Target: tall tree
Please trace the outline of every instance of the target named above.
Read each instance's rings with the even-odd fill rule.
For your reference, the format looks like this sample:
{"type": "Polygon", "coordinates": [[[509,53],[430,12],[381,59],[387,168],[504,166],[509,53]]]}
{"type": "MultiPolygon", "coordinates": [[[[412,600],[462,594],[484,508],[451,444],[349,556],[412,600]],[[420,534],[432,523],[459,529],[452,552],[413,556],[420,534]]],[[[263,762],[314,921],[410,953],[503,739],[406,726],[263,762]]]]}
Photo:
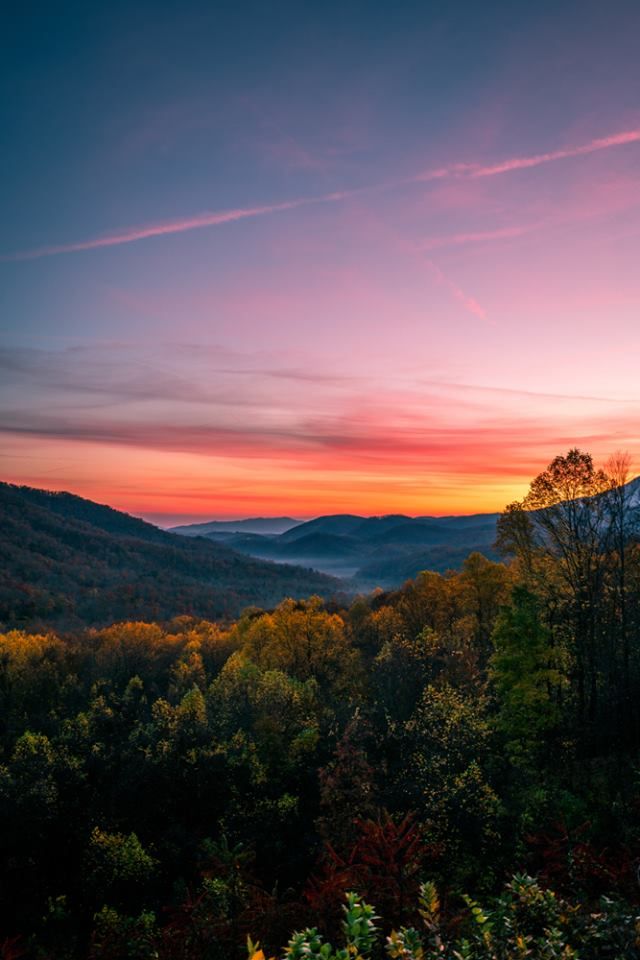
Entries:
{"type": "Polygon", "coordinates": [[[532,481],[529,491],[521,503],[511,504],[498,522],[498,541],[505,547],[515,547],[521,555],[526,568],[541,575],[547,592],[554,589],[554,571],[558,576],[563,596],[554,600],[562,602],[569,618],[573,638],[579,718],[580,724],[595,722],[598,707],[597,646],[602,629],[603,598],[608,544],[608,492],[611,484],[605,472],[595,467],[591,456],[574,448],[565,456],[557,456],[547,468],[532,481]]]}

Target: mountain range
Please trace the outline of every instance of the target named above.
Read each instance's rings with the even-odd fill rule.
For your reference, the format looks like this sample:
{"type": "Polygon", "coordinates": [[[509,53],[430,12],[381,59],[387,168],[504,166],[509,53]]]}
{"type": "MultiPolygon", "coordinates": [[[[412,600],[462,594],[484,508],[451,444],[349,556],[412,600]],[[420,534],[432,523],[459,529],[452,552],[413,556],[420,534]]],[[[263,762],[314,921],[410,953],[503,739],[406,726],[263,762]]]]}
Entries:
{"type": "MultiPolygon", "coordinates": [[[[466,516],[439,517],[394,515],[372,517],[344,514],[324,516],[291,526],[282,532],[260,532],[254,529],[222,529],[214,523],[197,525],[205,538],[220,542],[247,556],[306,566],[349,581],[353,589],[370,589],[375,586],[394,587],[426,568],[441,572],[459,566],[470,552],[478,551],[493,559],[498,557],[495,547],[497,513],[466,516]]],[[[172,528],[174,533],[194,535],[194,526],[172,528]]]]}
{"type": "MultiPolygon", "coordinates": [[[[347,514],[323,516],[304,522],[289,521],[292,525],[282,532],[248,526],[256,521],[246,521],[247,526],[221,529],[215,522],[197,525],[205,537],[220,542],[247,556],[306,566],[342,579],[348,589],[364,591],[375,587],[394,588],[426,569],[442,572],[459,567],[471,552],[480,552],[490,559],[500,559],[495,545],[499,512],[475,515],[442,517],[393,515],[370,517],[347,514]]],[[[640,476],[626,484],[627,506],[640,509],[640,476]]],[[[175,533],[194,531],[195,527],[177,527],[175,533]]]]}
{"type": "Polygon", "coordinates": [[[212,619],[234,618],[247,606],[271,607],[285,597],[305,597],[315,593],[329,598],[341,588],[340,582],[316,571],[254,559],[209,538],[178,536],[121,512],[68,493],[56,493],[0,482],[0,628],[22,627],[33,630],[50,628],[65,629],[131,619],[164,620],[182,613],[212,619]]]}
{"type": "Polygon", "coordinates": [[[287,517],[264,518],[262,517],[223,521],[217,520],[201,523],[197,523],[172,527],[171,532],[189,536],[206,536],[211,533],[233,533],[280,534],[302,523],[302,521],[287,517]]]}
{"type": "MultiPolygon", "coordinates": [[[[441,572],[459,567],[471,552],[480,552],[491,559],[499,559],[495,546],[497,513],[466,516],[434,517],[330,515],[303,522],[286,517],[203,523],[167,531],[125,513],[71,494],[0,483],[0,628],[70,629],[132,619],[165,620],[181,614],[213,619],[235,618],[246,606],[272,607],[285,597],[344,597],[379,587],[393,589],[426,568],[441,572]]],[[[627,505],[640,509],[640,477],[627,484],[627,505]]]]}

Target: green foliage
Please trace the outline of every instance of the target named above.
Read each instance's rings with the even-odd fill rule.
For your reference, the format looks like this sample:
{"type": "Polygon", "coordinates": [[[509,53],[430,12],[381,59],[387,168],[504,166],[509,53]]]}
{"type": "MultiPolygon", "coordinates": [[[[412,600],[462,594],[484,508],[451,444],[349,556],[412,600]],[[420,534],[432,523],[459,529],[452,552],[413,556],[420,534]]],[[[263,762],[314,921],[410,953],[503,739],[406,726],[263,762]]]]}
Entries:
{"type": "Polygon", "coordinates": [[[428,840],[443,845],[451,868],[458,863],[468,870],[470,859],[483,856],[498,839],[499,800],[488,778],[487,769],[490,747],[490,730],[485,714],[485,700],[476,696],[473,700],[450,686],[428,687],[424,691],[414,715],[405,725],[406,761],[400,773],[402,787],[410,803],[419,813],[424,823],[428,840]]]}
{"type": "Polygon", "coordinates": [[[386,946],[386,950],[389,956],[394,960],[423,960],[426,956],[420,935],[414,928],[407,928],[403,927],[398,931],[393,930],[387,939],[386,946]]]}
{"type": "Polygon", "coordinates": [[[143,912],[134,917],[120,914],[114,908],[103,906],[95,916],[95,924],[90,953],[90,960],[128,960],[156,960],[159,956],[157,945],[157,929],[155,915],[150,912],[143,912]]]}
{"type": "MultiPolygon", "coordinates": [[[[622,905],[604,899],[596,912],[562,900],[527,875],[516,875],[500,895],[485,906],[466,896],[467,909],[460,932],[440,932],[437,892],[432,884],[423,884],[419,911],[423,921],[424,933],[410,926],[394,930],[386,937],[385,951],[392,960],[435,960],[440,957],[446,960],[547,960],[634,960],[640,947],[640,916],[622,905]]],[[[284,956],[290,960],[349,960],[369,960],[378,938],[374,908],[359,901],[355,894],[348,894],[343,927],[347,946],[335,952],[314,927],[293,935],[284,956]]],[[[249,940],[249,957],[253,960],[263,960],[264,955],[249,940]]]]}
{"type": "Polygon", "coordinates": [[[145,851],[136,835],[132,833],[128,835],[108,833],[96,827],[92,832],[88,847],[88,858],[93,876],[110,886],[119,882],[142,882],[152,874],[156,861],[145,851]]]}
{"type": "MultiPolygon", "coordinates": [[[[631,509],[617,487],[613,500],[590,460],[575,452],[552,464],[527,501],[506,512],[500,530],[517,555],[509,567],[472,554],[458,574],[423,573],[399,590],[359,598],[347,609],[317,599],[281,602],[271,610],[249,609],[235,622],[213,623],[187,616],[161,621],[179,609],[217,609],[221,596],[193,576],[203,547],[180,549],[156,579],[159,550],[166,560],[166,535],[109,511],[86,517],[84,501],[55,500],[48,506],[23,493],[9,490],[3,531],[11,545],[11,618],[34,622],[49,603],[51,619],[77,629],[61,634],[13,629],[0,637],[0,943],[38,958],[156,957],[160,960],[240,960],[247,934],[258,934],[267,956],[295,930],[290,956],[398,958],[631,960],[638,952],[634,902],[638,902],[640,698],[640,555],[631,509]],[[103,623],[120,611],[142,610],[149,619],[80,630],[80,621],[103,623]],[[42,593],[23,592],[20,584],[42,571],[42,593]],[[386,922],[376,940],[377,921],[367,903],[375,903],[386,922]],[[358,890],[367,902],[352,896],[341,914],[344,890],[358,890]],[[26,529],[34,549],[15,547],[26,529]],[[515,870],[521,871],[504,890],[500,883],[515,870]]],[[[216,553],[230,582],[243,571],[216,553]]],[[[223,613],[238,609],[240,595],[232,586],[223,613]]]]}
{"type": "MultiPolygon", "coordinates": [[[[289,942],[284,954],[287,960],[337,960],[368,960],[377,938],[376,915],[372,907],[359,899],[355,893],[346,893],[346,902],[343,907],[344,913],[342,927],[345,946],[334,950],[330,943],[325,943],[316,928],[307,928],[299,933],[295,933],[289,942]]],[[[250,951],[250,957],[256,957],[250,951]]]]}
{"type": "Polygon", "coordinates": [[[542,623],[538,599],[522,585],[514,588],[511,606],[504,607],[497,619],[492,635],[494,650],[490,663],[490,678],[494,688],[498,705],[496,725],[504,737],[510,758],[516,766],[529,768],[549,745],[551,736],[560,721],[559,697],[568,680],[561,669],[561,651],[553,645],[550,631],[542,623]]]}

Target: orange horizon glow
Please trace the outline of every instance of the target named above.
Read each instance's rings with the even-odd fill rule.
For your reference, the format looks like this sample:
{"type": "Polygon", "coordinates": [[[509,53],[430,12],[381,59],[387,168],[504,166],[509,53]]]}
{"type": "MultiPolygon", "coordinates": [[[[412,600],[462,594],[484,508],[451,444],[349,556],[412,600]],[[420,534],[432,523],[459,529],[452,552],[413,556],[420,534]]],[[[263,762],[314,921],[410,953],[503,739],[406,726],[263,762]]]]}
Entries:
{"type": "MultiPolygon", "coordinates": [[[[405,473],[390,464],[365,473],[341,462],[339,469],[306,464],[295,459],[246,461],[225,459],[220,461],[199,454],[155,452],[109,444],[39,441],[40,454],[24,453],[30,447],[21,440],[14,440],[14,457],[29,457],[32,462],[19,473],[9,473],[2,478],[8,482],[69,492],[140,517],[161,526],[261,516],[265,517],[288,516],[301,520],[329,514],[439,516],[502,512],[507,504],[524,496],[532,479],[558,453],[565,453],[568,445],[531,458],[529,466],[511,464],[503,473],[486,469],[469,472],[433,468],[430,473],[412,470],[405,473]],[[126,475],[121,471],[125,456],[127,465],[126,475]],[[72,473],[67,470],[70,463],[76,465],[72,473]]],[[[599,461],[603,463],[612,451],[607,447],[599,461]]]]}
{"type": "Polygon", "coordinates": [[[260,38],[274,26],[267,10],[243,25],[256,46],[220,44],[222,34],[196,31],[181,49],[170,18],[150,35],[124,13],[132,51],[147,50],[149,70],[121,57],[119,32],[109,58],[94,33],[75,87],[52,75],[50,84],[17,84],[14,108],[16,161],[0,234],[3,321],[0,346],[0,479],[70,492],[163,524],[286,514],[301,519],[332,513],[438,515],[497,512],[526,493],[530,482],[555,457],[577,446],[601,465],[616,451],[627,451],[640,471],[640,104],[635,102],[637,16],[614,18],[594,4],[578,23],[570,11],[548,15],[532,6],[507,19],[496,9],[437,10],[416,4],[397,18],[398,34],[376,16],[334,22],[337,11],[296,12],[272,37],[278,51],[260,38]],[[50,150],[40,150],[41,126],[48,117],[50,150]],[[176,47],[175,73],[168,69],[164,51],[176,47]],[[308,45],[312,21],[325,42],[308,45]]]}

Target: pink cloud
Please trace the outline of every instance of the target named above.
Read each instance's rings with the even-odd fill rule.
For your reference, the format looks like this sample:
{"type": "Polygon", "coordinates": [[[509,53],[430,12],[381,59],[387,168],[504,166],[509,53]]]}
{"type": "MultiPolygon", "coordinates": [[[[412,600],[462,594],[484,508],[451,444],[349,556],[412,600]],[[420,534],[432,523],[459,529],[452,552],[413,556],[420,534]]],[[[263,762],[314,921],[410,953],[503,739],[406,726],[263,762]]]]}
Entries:
{"type": "Polygon", "coordinates": [[[487,312],[485,308],[478,303],[476,299],[466,293],[444,273],[440,267],[431,260],[426,260],[427,265],[437,281],[445,285],[456,299],[464,306],[467,311],[483,320],[487,320],[487,312]]]}
{"type": "Polygon", "coordinates": [[[531,168],[565,159],[589,154],[619,146],[640,142],[640,129],[632,129],[606,137],[593,139],[587,143],[554,151],[508,158],[495,164],[484,165],[466,162],[459,162],[424,171],[413,177],[407,178],[407,182],[427,182],[460,177],[467,177],[472,179],[495,176],[517,170],[531,168]]]}
{"type": "Polygon", "coordinates": [[[496,164],[483,166],[471,163],[457,163],[423,172],[411,177],[383,182],[360,188],[350,189],[270,204],[236,208],[231,210],[208,212],[191,217],[123,229],[117,232],[77,242],[48,246],[0,257],[2,261],[30,260],[42,257],[121,245],[154,237],[174,234],[282,212],[314,204],[335,203],[368,193],[389,190],[398,186],[460,177],[474,179],[495,176],[568,158],[580,156],[616,147],[640,142],[640,128],[589,141],[584,144],[555,151],[510,158],[496,164]]]}
{"type": "Polygon", "coordinates": [[[556,453],[578,444],[602,458],[618,446],[639,455],[637,396],[631,389],[626,400],[568,392],[541,394],[526,390],[419,379],[420,366],[413,373],[375,378],[337,378],[333,363],[313,371],[266,365],[267,357],[207,353],[201,344],[182,350],[173,344],[151,362],[122,349],[89,348],[62,352],[6,350],[2,377],[32,399],[3,412],[3,439],[8,477],[42,485],[64,476],[64,485],[80,489],[83,483],[105,488],[98,498],[116,503],[115,492],[122,489],[121,504],[131,511],[134,494],[141,512],[149,510],[156,495],[174,511],[196,485],[200,488],[203,514],[227,500],[277,506],[296,500],[311,511],[332,512],[341,509],[376,512],[402,507],[407,513],[500,508],[520,491],[511,489],[516,482],[525,484],[556,453]],[[38,470],[50,470],[54,461],[57,473],[38,476],[38,470]],[[261,474],[260,492],[255,491],[256,468],[261,474]],[[124,407],[123,397],[137,402],[124,407]],[[112,362],[121,353],[121,365],[112,362]]]}
{"type": "Polygon", "coordinates": [[[121,231],[78,242],[45,247],[34,250],[1,257],[2,260],[26,260],[59,254],[76,252],[130,243],[153,237],[179,233],[215,226],[248,218],[281,212],[312,203],[325,202],[343,198],[337,194],[317,198],[305,198],[273,204],[207,213],[188,218],[168,221],[136,227],[126,228],[121,231]]]}
{"type": "Polygon", "coordinates": [[[400,411],[377,404],[374,396],[364,399],[333,414],[311,414],[292,424],[237,426],[231,427],[197,421],[162,424],[146,420],[105,418],[88,423],[82,416],[66,417],[33,413],[3,427],[4,436],[95,444],[177,454],[193,454],[237,463],[263,460],[266,477],[276,462],[280,469],[288,463],[301,470],[362,473],[364,478],[372,468],[379,478],[389,477],[398,482],[398,461],[405,469],[466,476],[506,478],[534,472],[552,454],[578,443],[602,457],[619,444],[638,454],[637,409],[632,407],[578,421],[573,417],[535,416],[530,412],[470,407],[463,420],[451,416],[451,397],[423,396],[421,408],[400,411]]]}
{"type": "Polygon", "coordinates": [[[538,191],[533,199],[517,191],[499,194],[499,202],[483,191],[477,196],[472,185],[483,182],[479,180],[454,181],[429,196],[430,207],[463,213],[478,221],[494,220],[499,224],[491,229],[465,230],[449,234],[427,236],[420,246],[425,251],[452,247],[478,245],[522,237],[544,230],[561,228],[628,213],[640,204],[640,179],[627,175],[608,175],[599,179],[588,176],[573,177],[570,184],[562,184],[561,188],[553,185],[552,191],[538,191]],[[507,216],[522,217],[523,222],[503,226],[499,223],[507,216]]]}
{"type": "Polygon", "coordinates": [[[445,236],[427,238],[422,245],[423,250],[430,250],[442,247],[464,245],[469,243],[507,239],[521,236],[538,228],[539,224],[524,225],[499,228],[492,230],[456,234],[445,236]]]}
{"type": "Polygon", "coordinates": [[[514,157],[493,165],[475,167],[469,170],[470,176],[475,177],[493,176],[517,170],[535,167],[540,165],[565,159],[589,154],[614,147],[640,142],[640,128],[615,134],[608,137],[594,139],[588,143],[560,150],[527,156],[514,157]]]}

